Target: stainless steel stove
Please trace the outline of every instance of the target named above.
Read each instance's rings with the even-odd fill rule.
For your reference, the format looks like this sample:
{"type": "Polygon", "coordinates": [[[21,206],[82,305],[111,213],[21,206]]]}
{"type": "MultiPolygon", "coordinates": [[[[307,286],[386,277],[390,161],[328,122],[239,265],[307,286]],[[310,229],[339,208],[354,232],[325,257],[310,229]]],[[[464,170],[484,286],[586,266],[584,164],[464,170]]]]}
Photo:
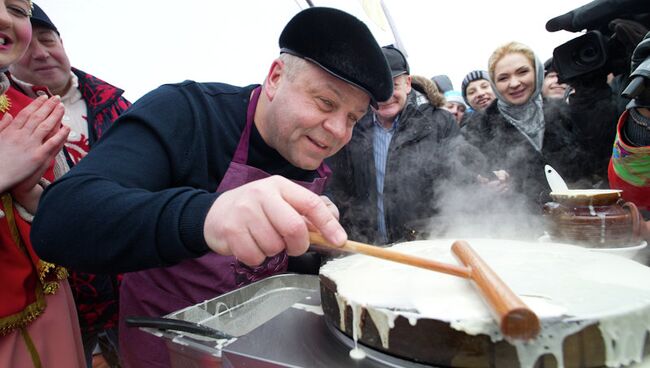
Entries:
{"type": "Polygon", "coordinates": [[[259,367],[264,368],[287,367],[354,367],[363,368],[386,367],[430,367],[384,354],[359,344],[367,357],[358,360],[351,358],[349,353],[355,346],[351,338],[342,333],[324,318],[320,304],[319,280],[317,276],[288,274],[275,276],[171,314],[165,317],[178,321],[192,323],[233,336],[232,338],[219,339],[197,334],[166,329],[142,328],[166,341],[173,368],[188,367],[259,367]]]}

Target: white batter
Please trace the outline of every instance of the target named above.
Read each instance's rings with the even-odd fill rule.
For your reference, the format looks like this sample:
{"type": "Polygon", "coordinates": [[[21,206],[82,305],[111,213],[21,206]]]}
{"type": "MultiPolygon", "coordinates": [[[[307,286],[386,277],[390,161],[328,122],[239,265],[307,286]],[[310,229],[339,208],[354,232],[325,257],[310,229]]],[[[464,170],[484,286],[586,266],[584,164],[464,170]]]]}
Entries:
{"type": "MultiPolygon", "coordinates": [[[[605,340],[607,365],[614,367],[642,361],[644,335],[650,330],[650,268],[628,259],[568,245],[552,243],[535,243],[490,239],[465,239],[503,280],[516,293],[535,311],[542,321],[542,332],[533,342],[510,341],[517,349],[521,367],[531,367],[541,355],[552,353],[563,368],[562,342],[565,337],[597,322],[605,340]]],[[[360,338],[359,317],[361,306],[373,306],[379,312],[369,314],[379,330],[383,346],[389,348],[388,332],[399,314],[407,318],[413,325],[421,318],[449,321],[453,328],[472,335],[487,334],[495,341],[504,339],[489,310],[471,281],[457,277],[361,255],[355,255],[328,262],[319,271],[337,284],[339,306],[352,305],[354,338],[360,338]],[[381,307],[396,308],[404,312],[387,311],[381,307]]],[[[410,242],[396,245],[391,249],[449,263],[459,264],[450,250],[453,239],[410,242]]],[[[344,316],[340,316],[343,327],[344,316]]]]}

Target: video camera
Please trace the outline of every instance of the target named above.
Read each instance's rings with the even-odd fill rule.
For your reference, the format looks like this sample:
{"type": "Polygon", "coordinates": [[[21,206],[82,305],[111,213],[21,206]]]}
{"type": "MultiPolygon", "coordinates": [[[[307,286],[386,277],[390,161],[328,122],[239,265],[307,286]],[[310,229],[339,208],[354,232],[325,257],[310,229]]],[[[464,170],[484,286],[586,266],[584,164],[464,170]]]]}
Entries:
{"type": "Polygon", "coordinates": [[[562,30],[573,32],[588,30],[585,34],[569,41],[555,48],[553,52],[553,63],[562,81],[569,81],[574,78],[602,69],[606,73],[621,74],[629,72],[629,51],[615,32],[610,29],[610,22],[615,19],[641,20],[642,23],[646,23],[650,14],[650,6],[647,0],[595,0],[589,3],[548,21],[545,28],[551,32],[562,30]]]}
{"type": "Polygon", "coordinates": [[[583,35],[571,40],[553,50],[553,62],[556,69],[561,80],[566,81],[576,77],[596,70],[604,66],[608,61],[608,54],[610,54],[608,43],[609,37],[605,36],[599,31],[593,30],[583,35]]]}

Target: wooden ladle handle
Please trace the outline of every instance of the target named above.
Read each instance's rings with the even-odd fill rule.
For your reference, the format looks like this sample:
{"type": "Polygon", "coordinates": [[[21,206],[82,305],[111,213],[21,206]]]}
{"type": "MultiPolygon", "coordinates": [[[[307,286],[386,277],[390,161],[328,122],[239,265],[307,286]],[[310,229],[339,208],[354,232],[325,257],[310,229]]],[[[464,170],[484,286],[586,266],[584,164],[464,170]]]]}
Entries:
{"type": "Polygon", "coordinates": [[[455,276],[466,278],[470,278],[470,272],[466,267],[434,261],[430,259],[419,257],[404,253],[371,245],[349,240],[342,246],[338,247],[325,240],[320,233],[310,232],[309,235],[311,244],[315,244],[356,254],[362,254],[395,262],[431,270],[448,274],[455,276]]]}
{"type": "Polygon", "coordinates": [[[507,337],[528,340],[537,336],[541,329],[539,320],[536,314],[512,291],[471,247],[466,241],[459,240],[452,243],[452,251],[462,263],[470,268],[472,279],[497,319],[502,334],[507,337]]]}

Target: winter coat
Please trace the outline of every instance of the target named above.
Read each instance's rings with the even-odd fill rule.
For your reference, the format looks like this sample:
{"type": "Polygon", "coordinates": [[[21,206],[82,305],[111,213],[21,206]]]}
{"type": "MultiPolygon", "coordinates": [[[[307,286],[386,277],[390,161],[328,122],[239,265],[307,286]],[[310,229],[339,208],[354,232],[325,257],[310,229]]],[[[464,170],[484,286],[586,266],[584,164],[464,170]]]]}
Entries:
{"type": "Polygon", "coordinates": [[[541,213],[541,205],[551,199],[548,195],[550,191],[544,172],[544,166],[547,164],[553,167],[570,185],[580,181],[585,175],[582,152],[571,129],[572,123],[567,105],[561,102],[544,104],[543,108],[545,124],[544,136],[541,152],[536,150],[527,138],[498,111],[496,100],[484,111],[474,113],[461,131],[470,144],[480,149],[489,162],[484,175],[490,176],[489,171],[504,169],[510,174],[512,192],[524,195],[528,207],[535,212],[541,213]]]}

